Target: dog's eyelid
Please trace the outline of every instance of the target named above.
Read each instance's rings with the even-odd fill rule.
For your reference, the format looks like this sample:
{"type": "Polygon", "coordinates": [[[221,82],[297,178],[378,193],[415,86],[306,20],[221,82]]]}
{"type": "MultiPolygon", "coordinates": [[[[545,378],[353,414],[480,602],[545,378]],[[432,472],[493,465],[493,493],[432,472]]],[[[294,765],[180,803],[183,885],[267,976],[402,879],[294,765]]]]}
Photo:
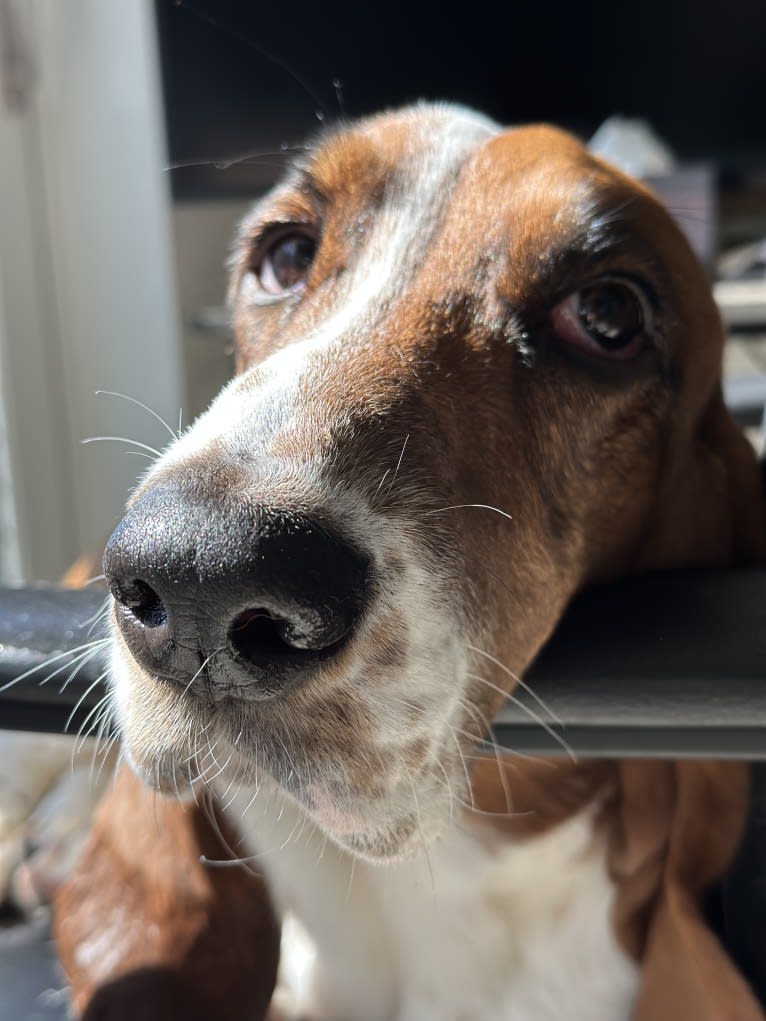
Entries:
{"type": "Polygon", "coordinates": [[[292,182],[289,187],[276,190],[265,197],[252,208],[240,226],[237,245],[237,249],[248,251],[261,244],[270,232],[292,226],[303,227],[319,232],[324,216],[324,201],[315,188],[304,189],[301,184],[292,182]]]}
{"type": "Polygon", "coordinates": [[[652,246],[631,230],[622,229],[606,237],[599,236],[597,243],[588,237],[573,240],[570,244],[552,253],[550,258],[551,278],[555,276],[568,282],[570,292],[580,281],[593,280],[606,275],[623,277],[645,290],[650,298],[656,303],[659,291],[656,282],[667,278],[667,269],[652,246]]]}
{"type": "Polygon", "coordinates": [[[647,304],[649,310],[654,316],[660,312],[661,304],[657,289],[644,276],[634,272],[630,269],[623,270],[614,268],[613,263],[609,268],[597,266],[573,273],[567,273],[564,279],[558,281],[555,287],[551,287],[536,303],[549,309],[573,294],[602,283],[609,282],[624,284],[637,295],[642,302],[647,304]]]}
{"type": "Polygon", "coordinates": [[[294,232],[299,233],[303,232],[318,241],[320,230],[314,218],[292,217],[276,217],[265,220],[252,228],[245,240],[246,245],[251,257],[266,245],[276,243],[280,238],[294,232]]]}
{"type": "Polygon", "coordinates": [[[291,221],[282,223],[272,222],[264,224],[251,243],[245,255],[244,273],[240,282],[240,293],[247,288],[246,300],[253,304],[271,304],[303,293],[321,240],[313,223],[291,221]]]}

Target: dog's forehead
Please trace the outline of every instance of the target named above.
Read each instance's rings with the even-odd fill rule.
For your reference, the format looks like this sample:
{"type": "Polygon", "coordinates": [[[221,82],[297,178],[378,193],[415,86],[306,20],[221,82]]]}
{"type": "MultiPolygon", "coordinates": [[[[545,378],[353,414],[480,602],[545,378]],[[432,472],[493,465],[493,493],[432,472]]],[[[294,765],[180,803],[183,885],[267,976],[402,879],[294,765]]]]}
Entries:
{"type": "Polygon", "coordinates": [[[383,208],[406,207],[408,226],[418,221],[445,242],[453,254],[470,252],[485,245],[506,245],[506,253],[514,249],[576,246],[584,244],[589,229],[612,225],[616,209],[623,227],[633,218],[641,222],[644,206],[656,204],[644,189],[590,154],[578,138],[547,124],[505,129],[472,109],[451,105],[418,104],[403,110],[379,115],[330,133],[313,151],[301,169],[304,183],[328,205],[343,209],[348,222],[376,214],[383,208]]]}
{"type": "Polygon", "coordinates": [[[577,138],[563,130],[546,124],[504,127],[482,114],[460,105],[419,103],[403,109],[376,115],[326,132],[310,150],[308,165],[312,175],[331,193],[345,190],[356,180],[369,181],[377,170],[379,177],[420,175],[428,162],[456,158],[459,163],[467,163],[480,151],[483,158],[507,179],[527,172],[543,160],[550,172],[575,173],[595,164],[587,149],[577,138]]]}
{"type": "Polygon", "coordinates": [[[361,120],[348,128],[332,130],[323,138],[313,154],[309,164],[311,175],[319,184],[321,190],[331,195],[361,186],[373,194],[378,186],[396,180],[420,178],[429,167],[441,167],[446,171],[454,170],[481,144],[498,135],[502,129],[493,121],[483,115],[464,107],[450,104],[429,104],[421,103],[401,110],[385,113],[361,120]]]}
{"type": "Polygon", "coordinates": [[[396,338],[397,348],[440,332],[442,310],[466,309],[462,325],[473,328],[480,348],[479,327],[501,324],[513,313],[513,323],[532,321],[590,279],[615,272],[645,280],[664,311],[663,328],[674,328],[673,351],[695,353],[695,374],[715,374],[721,339],[701,272],[676,225],[647,189],[592,155],[577,138],[555,127],[536,125],[505,129],[471,109],[445,104],[418,104],[327,131],[275,191],[261,202],[243,226],[232,285],[240,369],[250,367],[296,340],[341,342],[344,353],[366,346],[374,336],[380,353],[384,338],[396,338]],[[304,298],[273,307],[251,302],[248,273],[272,226],[307,223],[322,239],[304,298]],[[698,348],[703,342],[709,356],[699,365],[698,348]]]}

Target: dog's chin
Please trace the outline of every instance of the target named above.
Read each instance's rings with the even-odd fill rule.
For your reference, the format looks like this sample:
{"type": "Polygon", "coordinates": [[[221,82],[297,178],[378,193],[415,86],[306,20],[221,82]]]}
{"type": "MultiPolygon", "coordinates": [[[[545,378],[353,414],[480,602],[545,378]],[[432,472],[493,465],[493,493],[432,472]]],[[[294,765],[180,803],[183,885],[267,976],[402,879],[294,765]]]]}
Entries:
{"type": "Polygon", "coordinates": [[[114,704],[123,738],[123,755],[133,771],[150,788],[165,796],[186,800],[196,799],[208,784],[216,791],[221,784],[228,794],[240,784],[249,789],[245,801],[257,814],[258,804],[267,805],[274,795],[288,798],[342,850],[374,864],[389,864],[423,855],[448,826],[453,794],[430,773],[409,772],[407,781],[382,774],[374,797],[368,792],[369,776],[361,779],[358,789],[351,772],[337,782],[338,760],[325,764],[336,782],[321,780],[323,769],[315,760],[296,770],[293,759],[285,760],[282,742],[269,743],[261,734],[257,746],[249,747],[248,740],[242,740],[239,720],[231,720],[219,706],[212,717],[209,709],[163,685],[128,660],[120,659],[115,664],[114,704]],[[197,749],[190,735],[204,731],[206,738],[197,749]],[[209,739],[209,748],[221,747],[216,758],[204,754],[209,739]],[[314,774],[314,781],[306,785],[300,776],[314,774]],[[256,787],[263,789],[253,798],[256,787]]]}
{"type": "Polygon", "coordinates": [[[427,853],[430,846],[439,839],[449,822],[449,801],[442,805],[440,797],[429,791],[423,791],[423,800],[429,807],[427,812],[412,804],[412,796],[406,799],[400,797],[382,798],[372,807],[360,799],[355,808],[335,803],[329,790],[312,787],[299,797],[291,796],[316,826],[344,851],[373,864],[390,864],[414,858],[427,853]]]}
{"type": "MultiPolygon", "coordinates": [[[[343,851],[375,865],[386,865],[413,859],[427,852],[429,847],[440,838],[449,815],[429,814],[426,818],[416,813],[404,813],[384,820],[363,818],[358,814],[331,807],[329,800],[315,796],[310,807],[305,802],[264,776],[262,793],[258,799],[268,802],[275,788],[298,805],[314,824],[343,851]]],[[[123,750],[126,762],[143,783],[160,795],[184,801],[196,800],[205,785],[187,762],[179,762],[170,754],[145,757],[131,750],[127,741],[123,750]]],[[[256,807],[248,789],[246,800],[256,807]]],[[[223,786],[228,788],[228,781],[222,780],[223,786]]]]}
{"type": "Polygon", "coordinates": [[[416,819],[406,818],[399,823],[387,829],[378,828],[345,835],[340,839],[334,838],[341,848],[356,857],[375,865],[392,865],[426,855],[431,844],[438,840],[441,831],[441,827],[426,834],[416,819]]]}
{"type": "Polygon", "coordinates": [[[196,777],[192,775],[188,763],[180,762],[171,754],[146,756],[131,748],[130,742],[123,739],[122,754],[125,762],[146,787],[165,797],[170,797],[183,801],[191,800],[194,796],[194,786],[196,777]]]}

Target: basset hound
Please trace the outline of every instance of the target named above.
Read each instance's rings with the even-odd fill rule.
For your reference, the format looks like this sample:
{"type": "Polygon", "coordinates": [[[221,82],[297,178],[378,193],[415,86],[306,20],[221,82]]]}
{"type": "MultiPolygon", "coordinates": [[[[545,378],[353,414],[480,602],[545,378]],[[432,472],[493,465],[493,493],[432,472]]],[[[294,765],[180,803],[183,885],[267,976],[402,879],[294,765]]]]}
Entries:
{"type": "Polygon", "coordinates": [[[56,904],[56,940],[83,1018],[262,1018],[353,1021],[763,1021],[762,1008],[704,921],[701,898],[735,853],[745,814],[748,778],[739,763],[532,759],[483,744],[490,722],[555,627],[572,596],[591,582],[676,565],[755,563],[764,560],[764,512],[757,461],[724,406],[720,382],[723,332],[707,278],[671,217],[646,188],[594,157],[574,137],[546,125],[504,130],[478,113],[453,105],[420,104],[330,130],[315,142],[243,223],[230,278],[239,372],[203,415],[150,467],[106,549],[105,571],[113,599],[111,686],[127,764],[99,809],[92,834],[56,904]]]}

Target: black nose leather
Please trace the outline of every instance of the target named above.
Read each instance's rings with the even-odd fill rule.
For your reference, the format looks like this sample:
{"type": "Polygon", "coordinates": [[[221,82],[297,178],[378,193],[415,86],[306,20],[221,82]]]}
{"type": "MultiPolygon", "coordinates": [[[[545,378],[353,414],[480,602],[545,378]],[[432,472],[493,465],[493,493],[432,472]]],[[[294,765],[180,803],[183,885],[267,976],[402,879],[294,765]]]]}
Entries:
{"type": "Polygon", "coordinates": [[[111,536],[104,555],[105,575],[117,605],[117,623],[135,659],[150,672],[186,685],[206,686],[214,695],[241,687],[253,698],[268,697],[310,675],[318,663],[336,654],[349,636],[364,606],[370,560],[328,525],[304,515],[257,506],[221,510],[174,490],[158,487],[137,501],[111,536]]]}

